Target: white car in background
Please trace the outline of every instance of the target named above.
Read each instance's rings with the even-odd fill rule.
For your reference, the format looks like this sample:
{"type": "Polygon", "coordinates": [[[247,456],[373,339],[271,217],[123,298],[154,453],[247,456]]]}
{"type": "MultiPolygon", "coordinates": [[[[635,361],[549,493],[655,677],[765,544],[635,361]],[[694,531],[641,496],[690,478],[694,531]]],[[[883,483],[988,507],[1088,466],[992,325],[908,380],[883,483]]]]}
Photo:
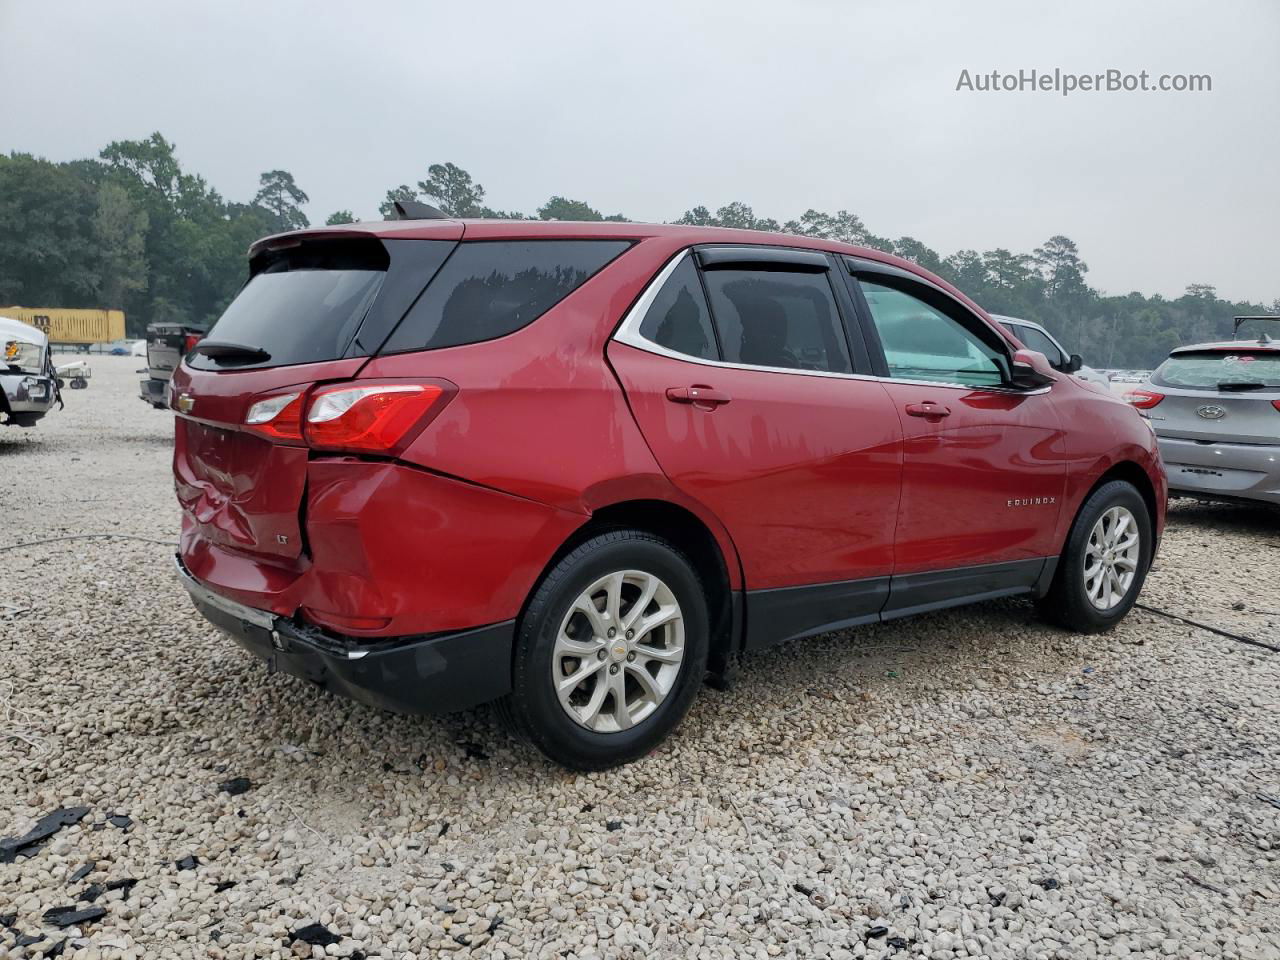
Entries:
{"type": "Polygon", "coordinates": [[[55,402],[61,402],[57,377],[52,365],[47,336],[39,329],[14,319],[0,317],[0,424],[27,427],[32,426],[52,409],[55,402]]]}
{"type": "Polygon", "coordinates": [[[992,314],[992,318],[1026,347],[1045,355],[1053,367],[1061,372],[1073,375],[1082,380],[1100,385],[1109,389],[1109,379],[1095,369],[1084,365],[1082,358],[1077,354],[1070,354],[1041,324],[1018,318],[992,314]]]}

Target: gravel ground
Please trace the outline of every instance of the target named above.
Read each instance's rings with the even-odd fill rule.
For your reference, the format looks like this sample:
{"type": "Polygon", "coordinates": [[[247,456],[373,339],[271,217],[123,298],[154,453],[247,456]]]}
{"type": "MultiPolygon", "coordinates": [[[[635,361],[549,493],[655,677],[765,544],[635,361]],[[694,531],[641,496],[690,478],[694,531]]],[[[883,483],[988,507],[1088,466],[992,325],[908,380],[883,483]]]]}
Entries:
{"type": "MultiPolygon", "coordinates": [[[[799,642],[748,660],[730,693],[705,690],[679,734],[654,755],[617,772],[568,775],[504,734],[486,708],[444,718],[392,717],[266,671],[198,617],[170,573],[165,545],[119,539],[58,542],[0,551],[0,835],[17,836],[55,809],[87,806],[84,818],[0,871],[0,956],[151,957],[756,957],[1075,957],[1280,958],[1280,658],[1138,610],[1108,637],[1078,638],[1037,624],[1027,603],[1006,601],[799,642]],[[57,929],[41,918],[60,905],[106,912],[57,929]]],[[[0,430],[0,545],[90,532],[173,540],[178,519],[168,471],[171,418],[135,399],[137,358],[94,358],[94,381],[35,431],[0,430]]],[[[1280,519],[1257,509],[1178,504],[1145,601],[1280,644],[1280,519]]]]}

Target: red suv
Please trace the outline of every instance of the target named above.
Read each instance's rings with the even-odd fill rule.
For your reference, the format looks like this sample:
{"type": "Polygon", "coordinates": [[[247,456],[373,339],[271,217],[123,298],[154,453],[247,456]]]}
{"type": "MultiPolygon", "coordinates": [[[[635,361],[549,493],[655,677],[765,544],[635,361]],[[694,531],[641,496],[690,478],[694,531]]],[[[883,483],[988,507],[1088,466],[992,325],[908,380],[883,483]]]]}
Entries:
{"type": "Polygon", "coordinates": [[[1082,632],[1111,628],[1135,603],[1163,527],[1166,482],[1150,427],[1128,404],[1048,366],[949,284],[909,263],[878,252],[816,239],[707,228],[616,223],[459,221],[439,219],[362,224],[289,233],[253,245],[247,285],[173,375],[176,491],[183,511],[178,571],[202,614],[271,666],[379,707],[425,714],[496,701],[514,728],[555,760],[575,768],[605,768],[648,752],[679,723],[704,679],[723,677],[738,654],[804,636],[1000,596],[1030,595],[1054,622],[1082,632]]]}

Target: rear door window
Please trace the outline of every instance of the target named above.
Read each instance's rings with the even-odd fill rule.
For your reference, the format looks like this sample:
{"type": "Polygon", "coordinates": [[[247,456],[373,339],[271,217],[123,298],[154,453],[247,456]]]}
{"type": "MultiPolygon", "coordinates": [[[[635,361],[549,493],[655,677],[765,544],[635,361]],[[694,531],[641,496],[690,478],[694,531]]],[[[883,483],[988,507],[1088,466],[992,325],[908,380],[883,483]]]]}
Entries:
{"type": "Polygon", "coordinates": [[[553,307],[628,247],[629,241],[583,240],[530,240],[461,242],[379,352],[393,353],[447,347],[489,340],[520,330],[553,307]]]}
{"type": "Polygon", "coordinates": [[[644,338],[671,351],[696,358],[714,360],[720,359],[720,353],[712,327],[705,296],[692,259],[686,256],[664,284],[645,316],[638,331],[644,338]]]}
{"type": "MultiPolygon", "coordinates": [[[[270,356],[253,366],[276,366],[332,360],[342,357],[382,286],[390,262],[384,247],[376,241],[319,242],[310,242],[268,256],[206,335],[210,342],[238,344],[260,349],[270,356]]],[[[225,364],[197,353],[188,358],[189,365],[201,369],[218,369],[225,364]]]]}
{"type": "Polygon", "coordinates": [[[847,373],[852,370],[848,346],[827,272],[793,272],[775,269],[716,268],[703,272],[724,361],[754,366],[847,373]]]}

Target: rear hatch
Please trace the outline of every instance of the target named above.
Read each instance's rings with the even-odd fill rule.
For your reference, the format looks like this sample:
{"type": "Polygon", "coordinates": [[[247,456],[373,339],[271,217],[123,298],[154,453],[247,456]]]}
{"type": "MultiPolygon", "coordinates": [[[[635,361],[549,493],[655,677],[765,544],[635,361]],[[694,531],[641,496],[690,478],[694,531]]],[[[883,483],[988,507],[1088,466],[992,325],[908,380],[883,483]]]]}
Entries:
{"type": "Polygon", "coordinates": [[[315,385],[354,378],[454,247],[457,237],[437,240],[382,239],[352,231],[341,234],[296,234],[261,242],[251,252],[250,280],[174,375],[173,404],[177,413],[174,467],[177,495],[184,512],[184,550],[192,537],[288,566],[303,553],[302,517],[310,451],[299,437],[280,436],[293,408],[281,409],[292,395],[300,398],[315,385]],[[279,415],[252,425],[257,410],[279,415]]]}
{"type": "Polygon", "coordinates": [[[1155,403],[1146,409],[1158,436],[1204,443],[1280,444],[1280,411],[1276,405],[1280,400],[1280,349],[1241,342],[1240,347],[1181,351],[1170,357],[1150,378],[1151,389],[1138,392],[1151,395],[1155,403]]]}

